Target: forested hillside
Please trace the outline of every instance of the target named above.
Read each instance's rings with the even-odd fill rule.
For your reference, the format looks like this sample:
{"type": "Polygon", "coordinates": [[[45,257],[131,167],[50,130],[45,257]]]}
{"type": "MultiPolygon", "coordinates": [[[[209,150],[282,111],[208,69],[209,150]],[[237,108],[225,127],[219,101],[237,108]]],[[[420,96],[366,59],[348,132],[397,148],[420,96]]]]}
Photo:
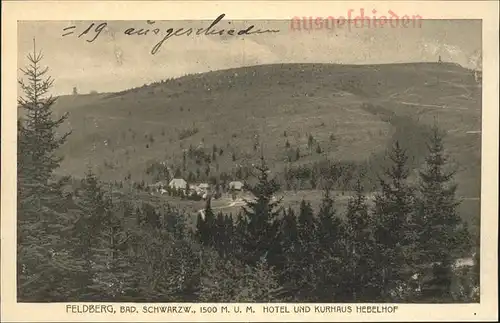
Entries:
{"type": "MultiPolygon", "coordinates": [[[[421,121],[395,107],[394,94],[419,96],[419,100],[439,99],[446,82],[470,79],[463,69],[454,65],[434,66],[416,64],[388,66],[265,66],[189,76],[119,93],[55,99],[49,96],[52,83],[42,63],[42,55],[30,54],[19,102],[21,112],[18,127],[18,211],[17,296],[19,302],[82,301],[160,302],[479,302],[479,239],[459,213],[461,188],[480,179],[474,167],[456,169],[446,154],[448,150],[467,165],[478,156],[479,145],[470,153],[457,154],[455,148],[476,142],[461,133],[467,129],[478,126],[479,110],[472,96],[464,100],[463,114],[450,105],[438,112],[452,114],[437,119],[416,108],[421,121]],[[183,176],[201,168],[197,179],[219,180],[223,171],[230,178],[245,177],[248,196],[237,213],[216,212],[209,196],[193,227],[187,221],[191,216],[173,203],[155,203],[138,197],[147,184],[138,182],[170,176],[169,168],[183,176]],[[316,209],[304,198],[297,209],[285,206],[279,193],[296,188],[322,190],[321,205],[316,209]],[[333,191],[349,191],[346,208],[339,208],[333,191]],[[169,157],[166,169],[156,170],[153,163],[169,157]],[[245,165],[249,172],[237,174],[231,170],[235,164],[245,165]],[[453,124],[459,134],[448,137],[442,133],[453,124]],[[457,266],[462,258],[475,258],[472,266],[457,266]],[[114,194],[116,188],[122,188],[121,194],[114,194]]],[[[450,86],[448,94],[459,100],[458,89],[450,86]]],[[[170,191],[175,200],[185,201],[186,195],[170,191]]]]}
{"type": "MultiPolygon", "coordinates": [[[[475,81],[472,72],[457,65],[445,63],[416,63],[360,66],[324,64],[296,64],[266,65],[217,71],[166,80],[121,92],[60,97],[54,105],[56,114],[71,112],[63,130],[73,130],[72,135],[60,150],[65,158],[59,172],[83,177],[88,161],[96,166],[96,172],[103,180],[122,181],[130,176],[133,181],[151,183],[161,177],[159,164],[163,162],[169,167],[171,174],[180,173],[186,179],[190,176],[199,180],[226,177],[246,179],[252,164],[258,161],[262,147],[271,170],[281,174],[280,182],[285,187],[286,171],[291,169],[299,178],[304,177],[301,183],[288,183],[302,189],[310,189],[311,172],[302,169],[314,170],[316,164],[328,159],[349,167],[365,167],[371,180],[367,185],[376,185],[375,177],[387,149],[396,139],[407,149],[412,167],[421,165],[426,148],[424,139],[435,122],[448,133],[445,139],[448,152],[458,170],[457,177],[462,184],[459,189],[461,197],[478,197],[480,186],[480,135],[466,132],[481,130],[481,89],[475,81]]],[[[348,177],[348,187],[355,183],[348,177]]]]}

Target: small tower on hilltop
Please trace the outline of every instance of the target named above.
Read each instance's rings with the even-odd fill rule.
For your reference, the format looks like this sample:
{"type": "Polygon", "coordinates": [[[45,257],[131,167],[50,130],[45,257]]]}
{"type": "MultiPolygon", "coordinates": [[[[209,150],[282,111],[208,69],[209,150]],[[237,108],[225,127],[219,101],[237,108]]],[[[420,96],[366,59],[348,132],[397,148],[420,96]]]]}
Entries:
{"type": "Polygon", "coordinates": [[[442,63],[441,55],[439,55],[438,62],[438,63],[442,63]]]}

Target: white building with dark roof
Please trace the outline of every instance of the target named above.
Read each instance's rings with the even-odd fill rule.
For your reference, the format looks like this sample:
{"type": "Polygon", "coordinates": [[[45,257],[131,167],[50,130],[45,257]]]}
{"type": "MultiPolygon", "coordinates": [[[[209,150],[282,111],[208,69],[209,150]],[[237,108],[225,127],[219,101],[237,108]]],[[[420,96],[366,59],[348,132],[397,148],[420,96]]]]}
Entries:
{"type": "Polygon", "coordinates": [[[174,178],[168,184],[171,189],[177,189],[186,190],[187,188],[187,183],[184,179],[180,178],[174,178]]]}
{"type": "Polygon", "coordinates": [[[232,189],[239,191],[241,191],[243,189],[244,185],[241,181],[233,181],[228,184],[228,188],[231,190],[232,189]]]}

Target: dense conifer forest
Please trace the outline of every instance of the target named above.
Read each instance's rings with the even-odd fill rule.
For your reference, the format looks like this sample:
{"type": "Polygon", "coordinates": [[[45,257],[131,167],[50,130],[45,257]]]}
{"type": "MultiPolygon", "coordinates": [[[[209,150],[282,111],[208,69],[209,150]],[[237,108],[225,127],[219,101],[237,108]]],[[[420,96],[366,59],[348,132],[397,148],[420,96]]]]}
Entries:
{"type": "MultiPolygon", "coordinates": [[[[270,169],[263,154],[247,175],[252,179],[246,187],[252,198],[245,201],[239,213],[226,214],[213,209],[208,198],[203,214],[199,213],[195,228],[186,224],[187,213],[171,205],[156,205],[126,196],[116,197],[107,183],[101,180],[90,165],[82,181],[55,175],[62,160],[58,153],[60,147],[72,134],[60,130],[68,115],[56,117],[52,110],[56,99],[49,95],[53,81],[42,63],[43,56],[36,51],[31,55],[20,84],[23,92],[18,102],[22,117],[18,120],[17,205],[17,297],[19,302],[107,301],[112,302],[418,302],[431,303],[479,302],[479,244],[457,212],[460,200],[456,195],[455,173],[449,166],[442,132],[437,124],[428,132],[425,159],[416,181],[409,181],[410,172],[408,151],[396,140],[388,152],[381,172],[369,182],[377,181],[376,187],[366,187],[366,172],[361,168],[352,170],[350,189],[354,191],[345,210],[337,207],[333,189],[339,189],[339,166],[326,160],[316,174],[322,181],[323,196],[319,210],[314,210],[309,201],[303,199],[298,209],[283,206],[279,197],[284,185],[270,169]],[[475,257],[473,267],[457,267],[457,259],[475,257]],[[365,191],[376,192],[373,201],[369,203],[365,191]]],[[[215,146],[213,156],[223,154],[215,146]]],[[[311,144],[311,148],[321,152],[321,147],[311,144]]],[[[291,169],[287,178],[295,177],[291,169]]]]}

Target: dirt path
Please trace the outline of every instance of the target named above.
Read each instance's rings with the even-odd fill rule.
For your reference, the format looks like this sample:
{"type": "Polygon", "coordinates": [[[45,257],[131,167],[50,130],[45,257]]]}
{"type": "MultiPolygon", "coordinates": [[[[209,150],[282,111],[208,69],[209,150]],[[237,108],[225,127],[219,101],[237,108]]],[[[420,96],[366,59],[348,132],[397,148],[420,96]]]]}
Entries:
{"type": "MultiPolygon", "coordinates": [[[[233,201],[225,205],[220,206],[212,207],[212,210],[220,210],[233,207],[244,206],[245,204],[246,203],[242,200],[236,200],[238,201],[233,201]]],[[[205,216],[204,208],[198,210],[197,212],[198,214],[199,212],[204,220],[205,216]]]]}
{"type": "MultiPolygon", "coordinates": [[[[228,203],[224,205],[216,206],[212,207],[212,210],[221,210],[234,207],[240,207],[245,205],[245,202],[241,199],[239,199],[235,201],[229,201],[228,203]]],[[[458,199],[463,200],[476,201],[480,201],[481,197],[469,197],[459,196],[458,199]]],[[[368,193],[364,196],[369,200],[373,200],[375,197],[375,193],[368,193]]],[[[336,196],[335,199],[338,200],[344,200],[350,198],[350,195],[345,195],[343,196],[336,196]]],[[[202,208],[197,211],[197,212],[202,214],[202,217],[204,217],[204,208],[202,208]]]]}

